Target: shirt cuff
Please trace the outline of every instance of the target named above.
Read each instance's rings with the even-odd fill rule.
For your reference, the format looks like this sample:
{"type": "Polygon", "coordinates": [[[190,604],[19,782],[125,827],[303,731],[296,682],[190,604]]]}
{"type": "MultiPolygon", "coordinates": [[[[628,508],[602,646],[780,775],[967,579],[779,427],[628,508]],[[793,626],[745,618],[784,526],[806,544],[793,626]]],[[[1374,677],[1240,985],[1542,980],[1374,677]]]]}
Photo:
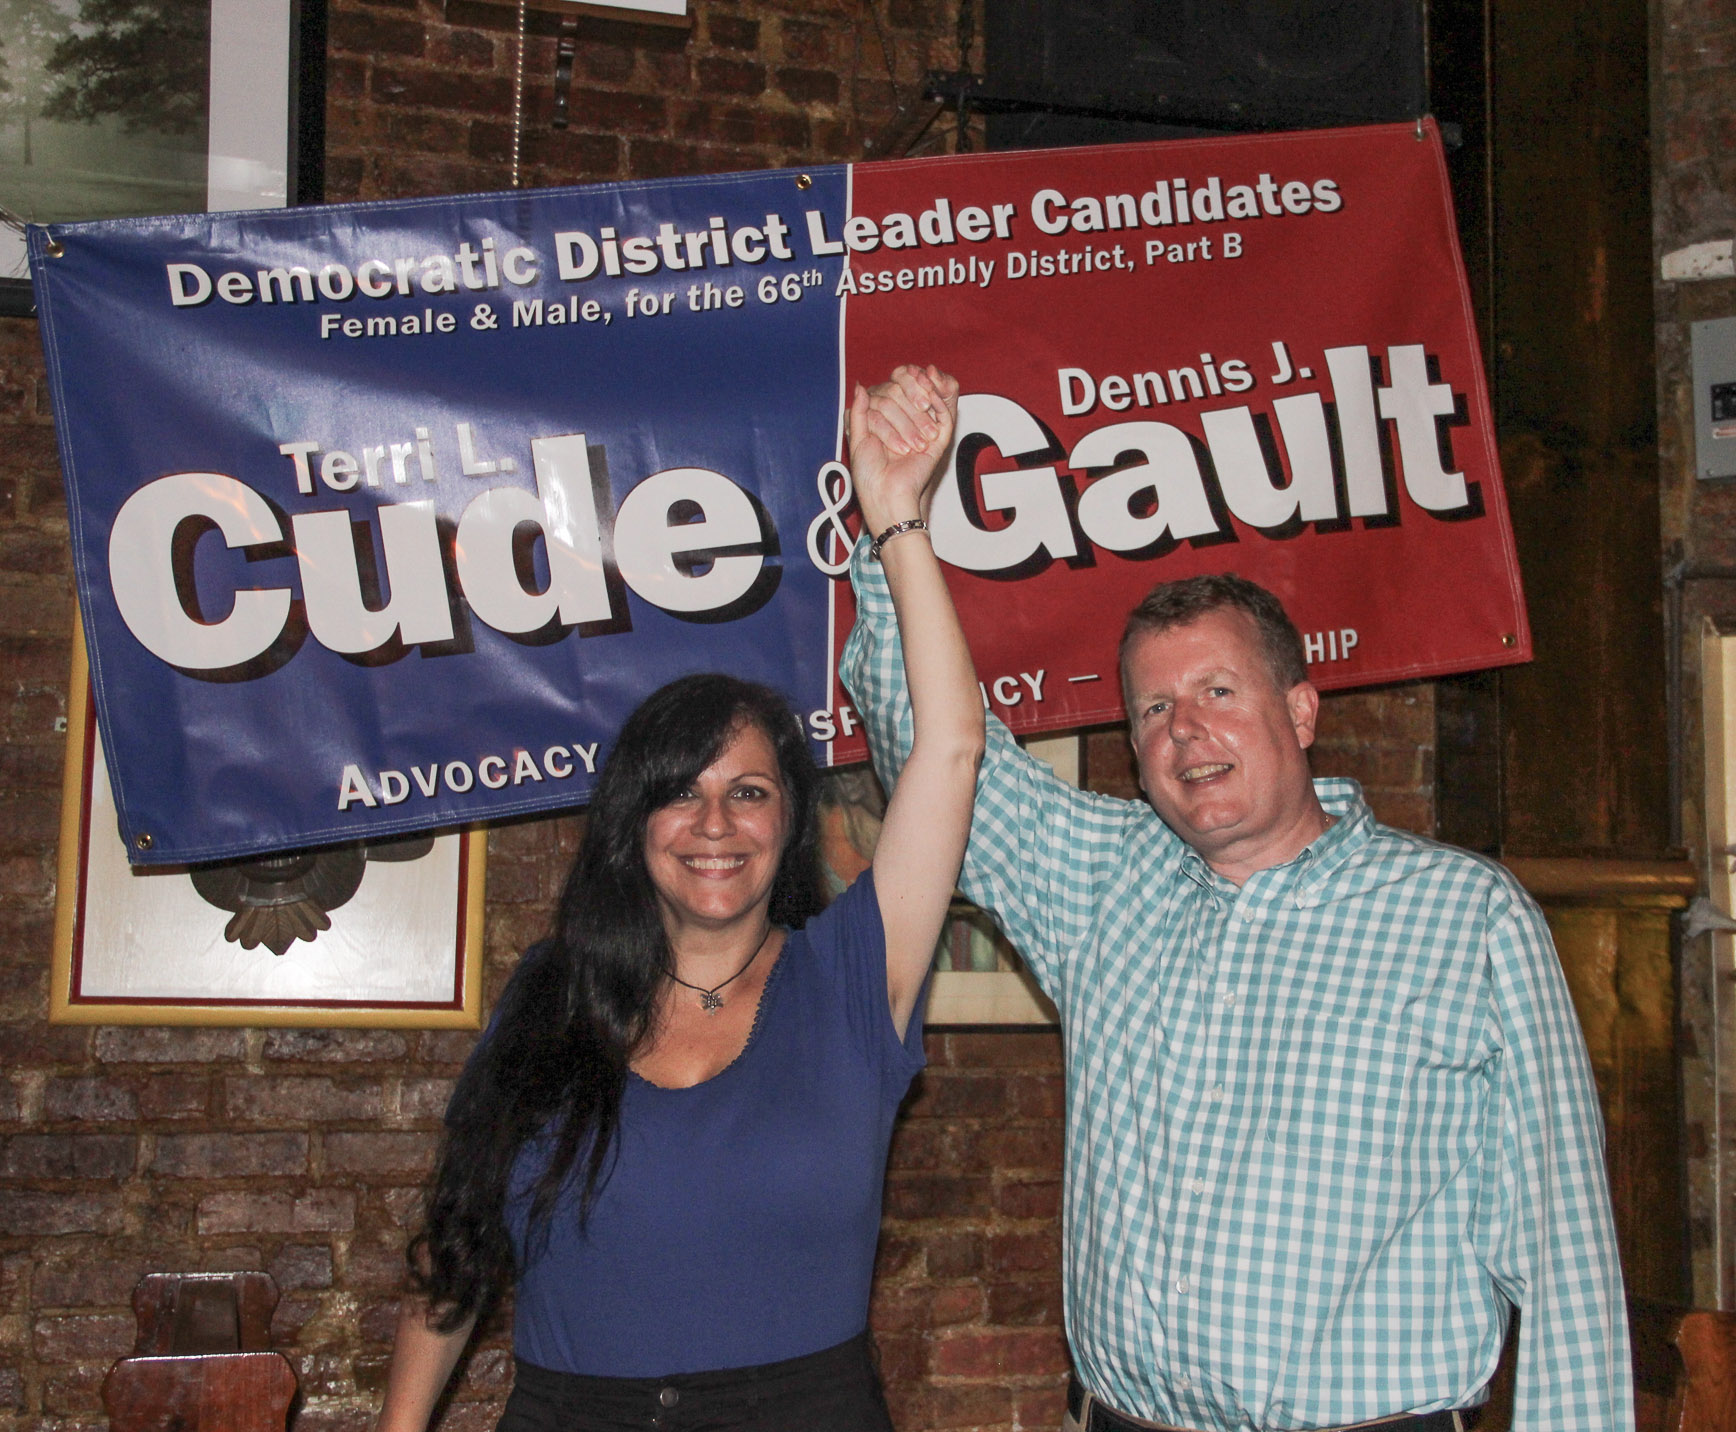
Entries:
{"type": "Polygon", "coordinates": [[[872,543],[865,529],[858,537],[852,550],[850,564],[851,581],[859,593],[865,593],[872,587],[882,591],[887,590],[883,565],[869,556],[872,543]]]}

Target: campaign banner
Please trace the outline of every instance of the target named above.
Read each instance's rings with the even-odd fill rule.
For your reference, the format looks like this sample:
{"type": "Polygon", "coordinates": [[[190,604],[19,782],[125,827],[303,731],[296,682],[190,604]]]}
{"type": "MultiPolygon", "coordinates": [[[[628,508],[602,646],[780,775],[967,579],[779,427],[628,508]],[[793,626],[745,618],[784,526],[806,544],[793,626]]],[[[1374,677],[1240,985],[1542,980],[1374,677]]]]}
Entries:
{"type": "Polygon", "coordinates": [[[1525,661],[1530,642],[1439,141],[1427,124],[959,157],[575,188],[57,226],[29,234],[98,718],[129,858],[175,864],[396,833],[580,804],[626,713],[653,688],[689,670],[726,669],[778,687],[802,716],[823,765],[860,759],[863,735],[834,670],[854,610],[841,566],[855,521],[840,457],[847,394],[904,361],[936,362],[962,380],[960,432],[932,517],[991,708],[1022,732],[1117,720],[1116,645],[1123,615],[1155,582],[1206,571],[1241,571],[1286,600],[1323,689],[1525,661]]]}

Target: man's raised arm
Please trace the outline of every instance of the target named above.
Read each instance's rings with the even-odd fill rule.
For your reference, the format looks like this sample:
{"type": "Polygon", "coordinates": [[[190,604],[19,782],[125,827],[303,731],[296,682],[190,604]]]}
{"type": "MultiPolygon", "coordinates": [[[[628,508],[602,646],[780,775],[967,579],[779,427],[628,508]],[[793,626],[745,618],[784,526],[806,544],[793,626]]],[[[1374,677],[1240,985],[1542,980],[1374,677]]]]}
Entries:
{"type": "MultiPolygon", "coordinates": [[[[991,717],[961,885],[966,895],[994,915],[1050,996],[1063,1002],[1066,954],[1080,944],[1092,918],[1099,886],[1114,879],[1132,830],[1156,819],[1144,805],[1078,791],[1020,748],[1003,724],[991,717]]],[[[841,675],[865,723],[873,759],[883,784],[890,790],[899,778],[911,741],[911,716],[905,688],[903,655],[886,581],[865,540],[859,542],[850,569],[857,602],[857,619],[841,660],[841,675]]]]}

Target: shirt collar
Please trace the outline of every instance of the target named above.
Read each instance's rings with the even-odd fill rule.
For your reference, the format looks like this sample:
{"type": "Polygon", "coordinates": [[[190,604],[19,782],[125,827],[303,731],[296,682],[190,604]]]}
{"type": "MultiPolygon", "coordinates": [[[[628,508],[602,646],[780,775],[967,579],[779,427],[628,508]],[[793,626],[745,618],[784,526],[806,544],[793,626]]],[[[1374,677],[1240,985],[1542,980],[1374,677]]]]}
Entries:
{"type": "MultiPolygon", "coordinates": [[[[1271,895],[1292,889],[1297,905],[1315,904],[1321,887],[1369,839],[1373,818],[1356,781],[1346,778],[1327,777],[1314,780],[1315,793],[1333,824],[1292,860],[1272,869],[1282,873],[1273,880],[1259,881],[1271,895]]],[[[1182,871],[1206,890],[1235,897],[1240,889],[1213,870],[1196,850],[1188,846],[1183,857],[1182,871]]],[[[1268,872],[1262,871],[1250,878],[1249,884],[1268,872]]]]}

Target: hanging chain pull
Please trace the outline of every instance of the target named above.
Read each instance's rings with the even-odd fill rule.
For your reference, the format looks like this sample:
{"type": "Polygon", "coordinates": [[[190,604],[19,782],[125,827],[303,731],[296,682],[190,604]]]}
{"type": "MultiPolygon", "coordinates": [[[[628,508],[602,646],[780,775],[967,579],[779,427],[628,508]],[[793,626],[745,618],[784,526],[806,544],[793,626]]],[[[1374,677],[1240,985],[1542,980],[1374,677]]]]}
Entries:
{"type": "Polygon", "coordinates": [[[524,78],[526,48],[527,0],[518,0],[517,13],[517,45],[514,81],[513,118],[511,156],[511,187],[516,190],[520,185],[520,170],[522,146],[524,78]]]}

